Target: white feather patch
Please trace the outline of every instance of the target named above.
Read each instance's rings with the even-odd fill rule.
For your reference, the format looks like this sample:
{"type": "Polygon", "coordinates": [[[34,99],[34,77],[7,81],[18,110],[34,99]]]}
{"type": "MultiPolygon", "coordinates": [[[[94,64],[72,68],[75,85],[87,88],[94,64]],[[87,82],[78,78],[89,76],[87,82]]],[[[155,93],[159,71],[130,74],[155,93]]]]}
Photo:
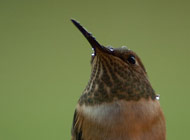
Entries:
{"type": "Polygon", "coordinates": [[[129,123],[132,122],[134,123],[134,121],[138,123],[141,121],[145,121],[148,119],[157,115],[160,113],[160,105],[158,101],[149,99],[150,100],[142,99],[138,101],[123,101],[125,100],[116,101],[112,103],[107,103],[99,105],[89,106],[84,105],[80,106],[77,107],[77,110],[81,112],[84,116],[92,120],[97,122],[102,123],[106,122],[106,124],[121,123],[127,120],[129,123]]]}

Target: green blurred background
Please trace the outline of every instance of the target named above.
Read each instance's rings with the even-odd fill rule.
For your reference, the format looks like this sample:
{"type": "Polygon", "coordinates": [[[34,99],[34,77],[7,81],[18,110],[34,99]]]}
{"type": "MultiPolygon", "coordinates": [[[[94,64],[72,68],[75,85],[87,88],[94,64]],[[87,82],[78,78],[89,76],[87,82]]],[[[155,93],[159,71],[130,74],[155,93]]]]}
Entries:
{"type": "Polygon", "coordinates": [[[90,73],[90,63],[91,47],[82,35],[70,21],[70,17],[76,19],[91,32],[101,44],[117,47],[125,45],[136,52],[140,56],[146,67],[151,82],[156,92],[161,95],[161,105],[165,114],[167,125],[167,138],[170,140],[185,140],[190,139],[189,130],[190,123],[189,78],[190,66],[189,62],[190,42],[190,2],[186,1],[167,1],[117,0],[77,0],[43,0],[22,0],[1,0],[0,3],[0,140],[66,140],[70,139],[70,131],[74,109],[78,99],[88,81],[90,73]]]}

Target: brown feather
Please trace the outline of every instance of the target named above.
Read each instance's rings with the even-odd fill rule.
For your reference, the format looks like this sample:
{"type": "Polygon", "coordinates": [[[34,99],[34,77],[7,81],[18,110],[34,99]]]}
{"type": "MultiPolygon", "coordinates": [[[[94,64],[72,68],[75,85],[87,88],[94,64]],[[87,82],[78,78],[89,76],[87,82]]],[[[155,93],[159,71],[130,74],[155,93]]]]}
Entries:
{"type": "MultiPolygon", "coordinates": [[[[118,110],[118,112],[109,112],[106,117],[99,118],[88,115],[84,110],[85,107],[78,106],[77,109],[78,112],[76,120],[77,120],[75,126],[74,126],[77,131],[82,131],[82,139],[85,140],[150,140],[164,140],[166,139],[165,128],[165,120],[158,101],[150,101],[151,99],[148,101],[143,99],[143,101],[133,102],[130,103],[125,101],[121,101],[117,104],[118,108],[113,107],[113,110],[118,110]],[[148,104],[144,106],[143,104],[146,104],[146,101],[148,104]],[[131,110],[132,109],[135,111],[131,112],[131,110]]],[[[75,140],[77,139],[73,139],[71,140],[75,140]]]]}

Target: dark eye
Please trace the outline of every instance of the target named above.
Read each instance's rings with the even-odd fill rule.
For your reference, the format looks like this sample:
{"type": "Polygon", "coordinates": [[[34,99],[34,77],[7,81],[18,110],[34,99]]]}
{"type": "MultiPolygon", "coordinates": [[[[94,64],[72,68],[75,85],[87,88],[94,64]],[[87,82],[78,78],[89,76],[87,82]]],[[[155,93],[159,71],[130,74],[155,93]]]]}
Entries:
{"type": "Polygon", "coordinates": [[[136,63],[136,60],[134,55],[129,55],[128,59],[127,60],[129,63],[134,64],[136,63]]]}

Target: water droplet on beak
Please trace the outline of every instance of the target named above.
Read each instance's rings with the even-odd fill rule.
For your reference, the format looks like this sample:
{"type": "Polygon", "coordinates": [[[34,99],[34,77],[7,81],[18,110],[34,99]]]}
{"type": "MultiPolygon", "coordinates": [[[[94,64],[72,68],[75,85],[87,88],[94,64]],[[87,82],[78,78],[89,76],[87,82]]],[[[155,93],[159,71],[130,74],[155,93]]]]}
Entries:
{"type": "Polygon", "coordinates": [[[93,51],[91,55],[94,56],[95,56],[95,52],[93,47],[92,50],[93,51]]]}
{"type": "Polygon", "coordinates": [[[112,52],[115,50],[111,47],[108,47],[108,49],[112,52]]]}

